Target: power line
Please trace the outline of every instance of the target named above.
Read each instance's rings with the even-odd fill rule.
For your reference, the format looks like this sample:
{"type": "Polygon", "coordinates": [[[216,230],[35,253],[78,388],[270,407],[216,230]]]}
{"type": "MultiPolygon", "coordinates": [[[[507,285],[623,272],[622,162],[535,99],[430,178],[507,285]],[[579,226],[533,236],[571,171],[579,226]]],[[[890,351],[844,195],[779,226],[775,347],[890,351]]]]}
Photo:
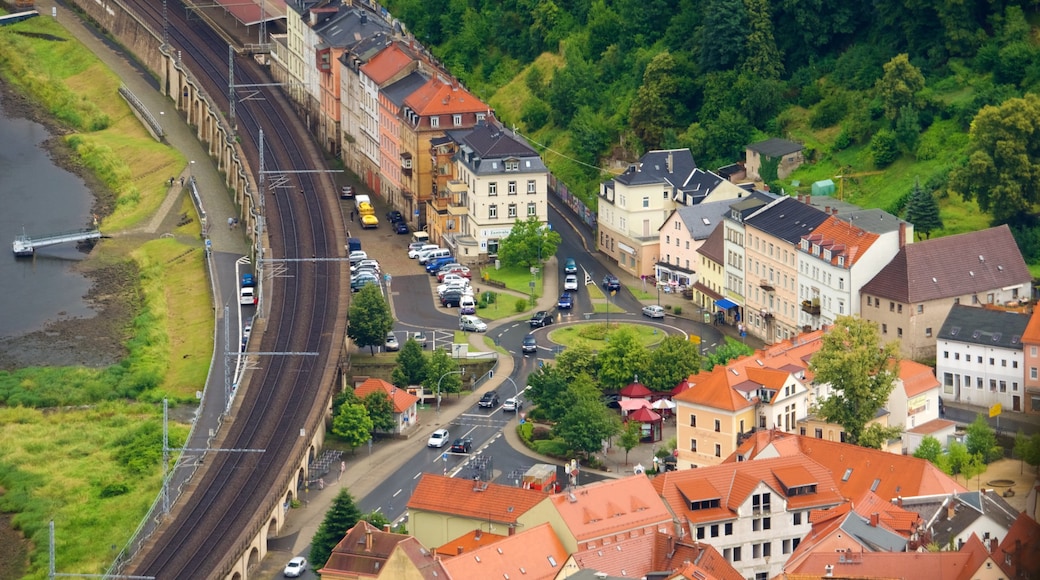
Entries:
{"type": "Polygon", "coordinates": [[[555,154],[563,158],[584,166],[603,172],[619,175],[624,171],[620,170],[612,170],[593,165],[569,156],[533,139],[529,136],[519,133],[515,125],[514,125],[512,129],[515,135],[522,137],[529,142],[544,150],[555,154]]]}

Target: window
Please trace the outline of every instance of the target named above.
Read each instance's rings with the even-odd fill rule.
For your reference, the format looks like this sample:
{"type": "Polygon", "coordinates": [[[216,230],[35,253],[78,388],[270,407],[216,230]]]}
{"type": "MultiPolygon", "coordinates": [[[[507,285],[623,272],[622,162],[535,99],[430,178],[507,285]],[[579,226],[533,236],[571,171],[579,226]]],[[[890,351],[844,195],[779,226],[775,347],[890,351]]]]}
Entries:
{"type": "Polygon", "coordinates": [[[917,312],[919,314],[923,313],[924,307],[923,303],[916,306],[917,312]]]}
{"type": "Polygon", "coordinates": [[[903,310],[903,305],[901,304],[900,303],[897,307],[897,313],[901,314],[903,310]]]}
{"type": "Polygon", "coordinates": [[[752,497],[752,502],[753,514],[766,514],[770,513],[771,493],[767,492],[759,494],[754,494],[752,497]]]}
{"type": "Polygon", "coordinates": [[[793,525],[801,525],[802,521],[802,512],[795,512],[792,514],[793,520],[793,525]]]}
{"type": "Polygon", "coordinates": [[[995,364],[995,358],[991,357],[989,359],[989,364],[990,366],[994,366],[995,364]]]}
{"type": "Polygon", "coordinates": [[[534,180],[528,180],[527,183],[527,193],[529,194],[533,194],[537,193],[537,188],[536,181],[534,180]]]}
{"type": "Polygon", "coordinates": [[[644,196],[642,199],[642,207],[644,208],[648,208],[649,206],[649,197],[644,196]]]}
{"type": "Polygon", "coordinates": [[[815,437],[821,439],[823,438],[823,433],[822,428],[816,428],[814,434],[815,437]]]}
{"type": "Polygon", "coordinates": [[[786,539],[782,541],[782,553],[785,554],[790,554],[791,552],[791,541],[788,539],[786,539]]]}
{"type": "Polygon", "coordinates": [[[690,442],[690,451],[692,452],[696,452],[697,450],[697,440],[695,439],[691,439],[690,442]]]}
{"type": "Polygon", "coordinates": [[[537,216],[537,207],[536,203],[527,203],[527,216],[532,217],[537,216]]]}
{"type": "Polygon", "coordinates": [[[895,303],[890,301],[890,312],[894,312],[895,308],[895,303]]]}
{"type": "Polygon", "coordinates": [[[431,128],[438,128],[439,126],[439,117],[435,116],[431,116],[430,119],[430,124],[431,128]]]}
{"type": "Polygon", "coordinates": [[[732,561],[737,562],[741,561],[741,547],[737,546],[732,549],[732,561]]]}
{"type": "Polygon", "coordinates": [[[882,324],[882,332],[883,334],[887,334],[887,324],[882,324]]]}
{"type": "Polygon", "coordinates": [[[507,207],[507,218],[513,219],[517,217],[517,204],[513,203],[509,203],[507,207]]]}
{"type": "Polygon", "coordinates": [[[695,427],[697,426],[697,422],[696,415],[691,413],[690,418],[690,425],[691,427],[695,427]]]}
{"type": "Polygon", "coordinates": [[[762,553],[763,557],[770,557],[771,555],[771,542],[766,542],[762,544],[762,553]]]}
{"type": "Polygon", "coordinates": [[[508,195],[517,195],[517,181],[509,181],[507,184],[507,191],[508,195]]]}
{"type": "Polygon", "coordinates": [[[926,337],[932,337],[932,327],[927,327],[925,330],[926,337]]]}
{"type": "Polygon", "coordinates": [[[705,527],[703,526],[699,526],[696,530],[696,535],[697,539],[704,539],[705,537],[705,527]]]}
{"type": "Polygon", "coordinates": [[[761,556],[761,544],[753,544],[752,547],[752,557],[753,559],[760,558],[761,556]]]}
{"type": "Polygon", "coordinates": [[[476,116],[476,120],[477,122],[481,122],[485,120],[486,118],[486,114],[484,113],[477,113],[476,116]]]}
{"type": "Polygon", "coordinates": [[[729,536],[733,534],[733,524],[730,522],[724,524],[724,534],[725,536],[729,536]]]}
{"type": "Polygon", "coordinates": [[[497,182],[490,182],[488,185],[488,195],[491,196],[496,196],[497,194],[497,182]]]}
{"type": "Polygon", "coordinates": [[[1040,374],[1038,374],[1038,368],[1036,367],[1031,367],[1030,370],[1030,379],[1036,380],[1040,378],[1040,374]]]}
{"type": "Polygon", "coordinates": [[[497,219],[498,217],[497,205],[494,205],[494,204],[489,206],[488,211],[488,215],[489,219],[497,219]]]}
{"type": "Polygon", "coordinates": [[[901,327],[897,327],[897,337],[902,338],[903,336],[903,330],[901,327]]]}
{"type": "Polygon", "coordinates": [[[714,446],[715,453],[714,453],[716,457],[721,457],[721,445],[717,443],[714,446]]]}
{"type": "Polygon", "coordinates": [[[954,360],[960,360],[960,353],[955,352],[954,355],[954,360]]]}
{"type": "Polygon", "coordinates": [[[505,160],[504,165],[505,171],[512,172],[519,171],[520,167],[520,164],[518,160],[505,160]]]}
{"type": "Polygon", "coordinates": [[[1007,392],[1007,384],[1005,380],[1000,380],[999,383],[1000,392],[1003,393],[1007,392]]]}
{"type": "Polygon", "coordinates": [[[721,421],[717,419],[715,420],[714,421],[714,431],[717,432],[721,432],[721,421]]]}
{"type": "Polygon", "coordinates": [[[714,538],[719,536],[719,525],[717,524],[713,524],[710,528],[710,536],[714,538]]]}
{"type": "Polygon", "coordinates": [[[462,115],[460,114],[456,114],[454,115],[453,116],[453,125],[457,127],[462,125],[462,115]]]}
{"type": "Polygon", "coordinates": [[[1001,366],[1006,368],[1007,366],[1007,361],[1006,359],[1002,359],[1001,364],[1001,366]]]}
{"type": "Polygon", "coordinates": [[[670,244],[670,236],[668,235],[666,235],[666,244],[670,244]]]}

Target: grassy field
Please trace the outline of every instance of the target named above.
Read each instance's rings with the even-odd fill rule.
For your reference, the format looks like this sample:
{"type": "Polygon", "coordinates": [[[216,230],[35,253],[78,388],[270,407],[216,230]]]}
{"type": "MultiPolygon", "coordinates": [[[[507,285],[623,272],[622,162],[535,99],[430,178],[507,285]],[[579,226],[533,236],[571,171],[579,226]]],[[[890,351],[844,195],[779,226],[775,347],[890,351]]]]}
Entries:
{"type": "Polygon", "coordinates": [[[540,269],[534,277],[527,267],[508,267],[504,266],[498,269],[487,267],[481,270],[481,279],[488,279],[505,284],[506,288],[525,296],[530,296],[532,292],[530,282],[535,281],[534,292],[535,297],[541,297],[543,289],[543,273],[540,269]]]}
{"type": "MultiPolygon", "coordinates": [[[[551,331],[548,337],[552,342],[568,347],[583,343],[594,351],[602,350],[608,342],[604,338],[605,323],[598,324],[588,324],[574,325],[556,329],[551,331]]],[[[609,331],[605,333],[605,337],[609,338],[610,334],[621,328],[626,328],[633,332],[638,342],[645,346],[652,346],[662,341],[667,336],[658,329],[646,325],[623,323],[612,323],[609,331]]]]}

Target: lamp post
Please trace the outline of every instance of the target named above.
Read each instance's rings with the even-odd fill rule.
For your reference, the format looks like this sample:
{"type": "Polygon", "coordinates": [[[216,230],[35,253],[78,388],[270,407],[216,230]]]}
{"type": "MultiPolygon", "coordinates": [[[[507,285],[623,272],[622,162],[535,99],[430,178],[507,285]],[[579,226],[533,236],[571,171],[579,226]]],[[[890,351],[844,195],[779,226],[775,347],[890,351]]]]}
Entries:
{"type": "Polygon", "coordinates": [[[436,412],[439,416],[440,408],[441,396],[440,392],[440,388],[442,380],[447,376],[454,374],[465,375],[465,369],[460,370],[446,372],[438,379],[436,393],[436,401],[437,405],[436,408],[436,412]]]}
{"type": "Polygon", "coordinates": [[[165,127],[164,118],[165,112],[160,110],[160,134],[159,138],[161,142],[165,136],[165,127]]]}

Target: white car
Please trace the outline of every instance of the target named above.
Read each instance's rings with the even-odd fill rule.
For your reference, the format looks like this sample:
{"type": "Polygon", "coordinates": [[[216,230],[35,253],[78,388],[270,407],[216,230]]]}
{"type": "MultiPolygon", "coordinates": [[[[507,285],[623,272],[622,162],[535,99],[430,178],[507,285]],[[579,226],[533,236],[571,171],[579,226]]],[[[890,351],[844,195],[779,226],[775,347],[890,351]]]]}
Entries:
{"type": "Polygon", "coordinates": [[[307,568],[307,560],[303,557],[293,557],[284,569],[283,574],[286,577],[300,577],[307,568]]]}
{"type": "Polygon", "coordinates": [[[642,307],[642,314],[650,318],[665,318],[665,309],[659,305],[650,305],[642,307]]]}
{"type": "Polygon", "coordinates": [[[428,447],[441,448],[450,442],[450,432],[446,429],[438,429],[433,432],[428,440],[427,445],[428,447]]]}
{"type": "Polygon", "coordinates": [[[394,351],[398,351],[400,348],[400,344],[394,332],[389,332],[385,340],[384,346],[384,350],[388,352],[394,351]]]}
{"type": "Polygon", "coordinates": [[[522,407],[522,402],[519,398],[513,397],[505,400],[502,407],[502,412],[519,412],[522,407]]]}
{"type": "Polygon", "coordinates": [[[459,290],[464,292],[468,290],[472,295],[472,290],[468,281],[461,282],[454,282],[444,283],[437,286],[437,291],[438,295],[442,295],[449,290],[459,290]]]}
{"type": "Polygon", "coordinates": [[[348,256],[349,261],[352,265],[362,260],[368,259],[368,256],[366,252],[362,250],[356,250],[350,252],[348,256]]]}
{"type": "Polygon", "coordinates": [[[565,276],[564,287],[565,291],[578,291],[578,282],[576,274],[569,274],[565,276]]]}
{"type": "Polygon", "coordinates": [[[487,328],[487,324],[478,317],[471,315],[462,315],[460,318],[460,322],[459,326],[462,331],[482,332],[486,332],[487,328]]]}
{"type": "Polygon", "coordinates": [[[361,269],[373,269],[378,272],[380,269],[379,262],[375,260],[371,259],[363,259],[351,265],[351,272],[353,273],[361,269]]]}
{"type": "Polygon", "coordinates": [[[408,250],[408,257],[414,259],[418,258],[421,253],[440,248],[439,246],[432,244],[423,244],[417,248],[408,250]]]}
{"type": "Polygon", "coordinates": [[[445,275],[441,281],[442,283],[446,284],[454,282],[462,283],[464,282],[468,284],[468,280],[464,277],[458,274],[450,273],[445,275]]]}
{"type": "Polygon", "coordinates": [[[257,304],[256,296],[254,287],[243,287],[240,291],[240,305],[245,305],[252,306],[257,304]]]}

